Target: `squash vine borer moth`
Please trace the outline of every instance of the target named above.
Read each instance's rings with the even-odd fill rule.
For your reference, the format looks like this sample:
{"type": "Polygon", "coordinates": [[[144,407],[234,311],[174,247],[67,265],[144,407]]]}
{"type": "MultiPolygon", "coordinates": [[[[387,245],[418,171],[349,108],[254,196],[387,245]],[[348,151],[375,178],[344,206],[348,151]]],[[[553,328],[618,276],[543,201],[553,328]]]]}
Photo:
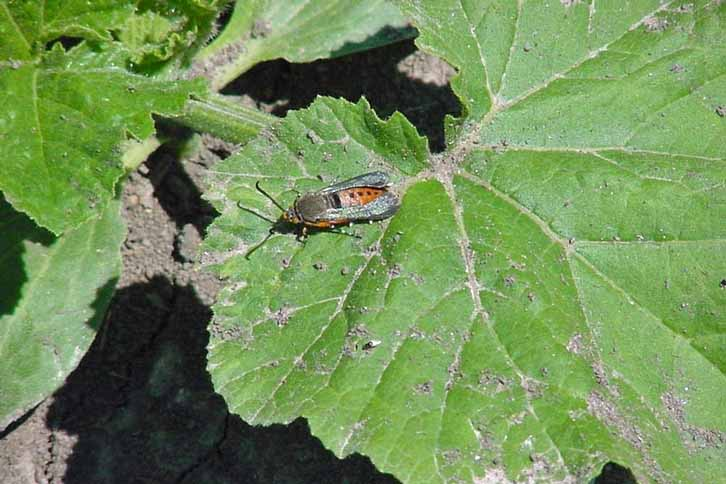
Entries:
{"type": "Polygon", "coordinates": [[[259,180],[255,185],[257,190],[270,200],[273,204],[281,210],[282,214],[277,222],[244,207],[240,207],[274,224],[266,238],[248,251],[245,257],[249,257],[253,252],[268,240],[271,235],[277,231],[275,227],[279,222],[295,225],[298,229],[298,239],[305,237],[309,228],[322,229],[332,229],[338,226],[360,222],[382,220],[392,216],[397,212],[400,204],[397,196],[388,190],[391,181],[385,172],[376,171],[355,177],[313,192],[309,192],[298,196],[290,207],[286,209],[261,187],[259,180]]]}

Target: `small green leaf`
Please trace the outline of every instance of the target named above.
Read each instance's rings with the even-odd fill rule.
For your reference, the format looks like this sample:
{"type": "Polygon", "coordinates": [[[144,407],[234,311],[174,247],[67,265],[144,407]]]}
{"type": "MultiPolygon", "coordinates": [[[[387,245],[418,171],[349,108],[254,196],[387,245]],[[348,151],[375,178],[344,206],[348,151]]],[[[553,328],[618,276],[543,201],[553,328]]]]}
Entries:
{"type": "Polygon", "coordinates": [[[41,225],[58,234],[79,224],[103,210],[113,197],[115,184],[124,171],[121,160],[120,144],[129,137],[142,140],[154,133],[151,113],[174,114],[181,112],[191,91],[202,92],[201,85],[188,82],[164,82],[133,75],[113,67],[85,69],[66,64],[60,67],[53,65],[24,64],[15,69],[0,70],[0,102],[4,107],[0,117],[0,156],[4,161],[0,166],[0,188],[16,209],[26,212],[41,225]]]}
{"type": "MultiPolygon", "coordinates": [[[[172,116],[182,113],[189,95],[207,92],[201,82],[159,80],[132,74],[125,69],[130,59],[161,47],[138,38],[133,51],[113,38],[126,38],[131,34],[125,27],[135,16],[150,12],[151,4],[146,4],[143,11],[137,15],[135,2],[90,2],[73,0],[49,5],[27,2],[13,2],[0,4],[0,32],[4,41],[0,50],[0,155],[4,161],[0,166],[0,189],[15,208],[26,213],[39,224],[58,234],[80,224],[101,212],[113,197],[116,183],[123,174],[122,149],[127,140],[145,140],[154,133],[152,114],[172,116]],[[77,37],[88,39],[66,52],[60,42],[45,45],[62,37],[77,37]]],[[[196,6],[178,7],[185,20],[175,17],[186,29],[195,12],[205,11],[208,25],[213,5],[195,1],[196,6]]],[[[167,46],[163,59],[169,59],[174,48],[167,46]]]]}
{"type": "Polygon", "coordinates": [[[0,37],[3,41],[0,45],[0,62],[7,59],[18,60],[29,60],[37,57],[44,48],[44,43],[64,37],[76,37],[90,40],[105,41],[112,39],[109,30],[124,22],[132,13],[135,8],[134,2],[120,2],[116,0],[95,0],[91,2],[84,0],[70,0],[61,2],[38,2],[26,1],[4,2],[0,3],[0,37]]]}
{"type": "Polygon", "coordinates": [[[206,41],[213,29],[215,17],[226,2],[214,0],[178,0],[174,1],[160,1],[144,2],[124,24],[117,26],[118,39],[130,53],[129,59],[139,68],[144,69],[150,68],[182,54],[187,59],[206,41]]]}
{"type": "Polygon", "coordinates": [[[225,62],[215,67],[214,78],[211,83],[213,89],[218,90],[256,64],[264,61],[281,58],[294,62],[308,62],[319,59],[340,56],[394,42],[414,35],[414,29],[405,28],[407,22],[396,7],[384,0],[357,1],[343,0],[276,0],[270,1],[255,0],[237,3],[230,19],[224,30],[201,54],[197,61],[201,63],[214,62],[215,56],[225,57],[225,62]]]}
{"type": "Polygon", "coordinates": [[[726,3],[709,1],[553,2],[445,2],[400,1],[422,32],[418,45],[445,58],[460,71],[452,85],[466,108],[443,153],[421,166],[420,139],[400,116],[382,125],[362,106],[322,99],[266,132],[216,172],[210,197],[223,215],[212,225],[206,247],[216,271],[230,281],[215,307],[209,366],[215,386],[233,410],[252,423],[287,422],[301,415],[307,418],[313,433],[338,455],[360,452],[404,482],[496,481],[589,481],[611,460],[629,468],[640,482],[716,482],[722,479],[726,436],[726,257],[726,118],[726,3]],[[403,197],[400,212],[385,223],[353,228],[363,239],[317,232],[302,247],[291,234],[275,234],[246,261],[246,249],[266,236],[271,224],[237,207],[236,203],[274,219],[280,211],[253,189],[256,178],[287,207],[301,193],[381,165],[387,167],[403,197]]]}
{"type": "Polygon", "coordinates": [[[99,216],[58,238],[37,226],[25,215],[15,211],[5,202],[0,199],[0,254],[0,326],[0,430],[56,389],[76,366],[89,347],[101,323],[121,269],[120,247],[127,231],[119,214],[120,204],[113,200],[99,216]]]}

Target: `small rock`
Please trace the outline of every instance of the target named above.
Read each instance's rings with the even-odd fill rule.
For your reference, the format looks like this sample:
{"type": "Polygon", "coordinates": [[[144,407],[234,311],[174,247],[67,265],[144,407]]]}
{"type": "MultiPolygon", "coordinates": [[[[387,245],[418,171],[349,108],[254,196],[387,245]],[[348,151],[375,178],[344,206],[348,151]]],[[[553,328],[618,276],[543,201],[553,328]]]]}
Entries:
{"type": "Polygon", "coordinates": [[[177,253],[182,261],[193,262],[197,257],[197,250],[202,239],[197,230],[192,224],[186,224],[179,233],[177,233],[175,241],[175,248],[177,253]]]}

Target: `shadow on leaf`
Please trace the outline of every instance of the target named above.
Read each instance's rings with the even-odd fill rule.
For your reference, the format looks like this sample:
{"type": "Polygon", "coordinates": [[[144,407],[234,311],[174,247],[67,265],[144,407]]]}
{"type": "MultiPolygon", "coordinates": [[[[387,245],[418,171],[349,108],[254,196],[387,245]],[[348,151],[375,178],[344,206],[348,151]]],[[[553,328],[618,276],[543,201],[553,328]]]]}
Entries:
{"type": "Polygon", "coordinates": [[[25,243],[29,242],[41,244],[47,248],[56,240],[55,236],[45,229],[36,225],[28,216],[13,209],[0,193],[0,195],[0,242],[0,291],[0,316],[13,313],[20,299],[23,286],[28,280],[23,259],[26,252],[25,243]]]}

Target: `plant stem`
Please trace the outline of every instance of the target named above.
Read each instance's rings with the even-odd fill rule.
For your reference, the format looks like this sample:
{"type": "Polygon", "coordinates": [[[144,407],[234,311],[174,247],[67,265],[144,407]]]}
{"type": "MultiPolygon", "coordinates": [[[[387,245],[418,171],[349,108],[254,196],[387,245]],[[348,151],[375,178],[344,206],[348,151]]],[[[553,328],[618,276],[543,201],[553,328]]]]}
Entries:
{"type": "Polygon", "coordinates": [[[194,98],[188,101],[184,113],[173,119],[199,132],[206,132],[230,142],[243,144],[253,138],[264,128],[276,122],[278,118],[254,109],[245,107],[232,101],[227,97],[217,94],[210,93],[201,98],[194,98]]]}

